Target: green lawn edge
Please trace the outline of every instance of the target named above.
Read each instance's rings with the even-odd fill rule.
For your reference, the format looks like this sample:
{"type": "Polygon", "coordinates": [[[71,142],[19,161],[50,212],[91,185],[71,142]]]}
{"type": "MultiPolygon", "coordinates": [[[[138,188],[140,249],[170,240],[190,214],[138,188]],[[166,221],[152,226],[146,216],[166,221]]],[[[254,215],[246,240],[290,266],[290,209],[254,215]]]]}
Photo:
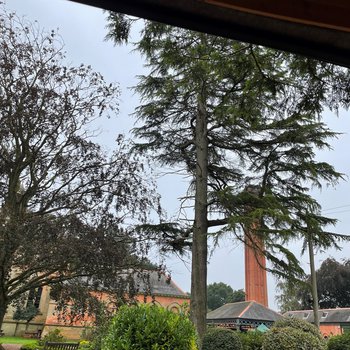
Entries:
{"type": "Polygon", "coordinates": [[[37,339],[32,339],[17,337],[11,337],[3,336],[5,337],[0,337],[0,344],[33,344],[37,342],[37,339]]]}

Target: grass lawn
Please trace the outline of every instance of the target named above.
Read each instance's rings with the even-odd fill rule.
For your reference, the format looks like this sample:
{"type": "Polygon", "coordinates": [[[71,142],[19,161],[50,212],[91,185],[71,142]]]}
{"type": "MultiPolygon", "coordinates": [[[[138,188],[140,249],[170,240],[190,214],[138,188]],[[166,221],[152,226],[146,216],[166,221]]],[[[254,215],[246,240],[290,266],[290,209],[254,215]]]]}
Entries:
{"type": "Polygon", "coordinates": [[[32,339],[17,337],[0,337],[0,344],[4,343],[5,344],[27,344],[36,343],[37,341],[37,339],[32,339]]]}

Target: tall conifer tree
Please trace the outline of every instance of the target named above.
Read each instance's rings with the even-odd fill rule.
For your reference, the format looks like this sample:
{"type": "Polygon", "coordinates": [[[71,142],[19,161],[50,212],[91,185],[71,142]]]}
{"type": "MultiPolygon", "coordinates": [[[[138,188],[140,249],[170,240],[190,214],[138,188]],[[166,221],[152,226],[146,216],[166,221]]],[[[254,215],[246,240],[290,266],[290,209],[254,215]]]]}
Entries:
{"type": "MultiPolygon", "coordinates": [[[[314,149],[329,147],[326,139],[337,136],[318,120],[325,106],[333,107],[345,97],[339,85],[347,72],[331,65],[261,47],[152,22],[146,21],[136,48],[145,58],[150,73],[141,77],[135,90],[141,95],[142,103],[135,112],[139,125],[134,131],[141,141],[135,146],[138,152],[151,152],[160,165],[174,167],[192,176],[191,186],[194,208],[194,219],[187,228],[175,224],[159,225],[159,231],[177,235],[182,232],[185,238],[190,231],[192,243],[191,315],[201,339],[206,329],[206,291],[208,232],[210,227],[218,226],[221,232],[233,231],[241,240],[244,229],[258,222],[254,234],[261,235],[267,249],[263,253],[273,262],[273,271],[283,274],[303,274],[298,261],[285,245],[288,240],[305,234],[311,225],[316,243],[327,246],[335,243],[335,237],[322,231],[323,225],[335,222],[319,215],[319,206],[309,193],[309,187],[313,185],[321,186],[323,180],[333,184],[341,178],[341,174],[335,171],[332,166],[315,161],[314,149]],[[246,190],[247,186],[253,186],[258,189],[252,193],[246,190]]],[[[118,43],[127,40],[131,22],[121,15],[111,13],[109,17],[109,37],[118,43]]]]}

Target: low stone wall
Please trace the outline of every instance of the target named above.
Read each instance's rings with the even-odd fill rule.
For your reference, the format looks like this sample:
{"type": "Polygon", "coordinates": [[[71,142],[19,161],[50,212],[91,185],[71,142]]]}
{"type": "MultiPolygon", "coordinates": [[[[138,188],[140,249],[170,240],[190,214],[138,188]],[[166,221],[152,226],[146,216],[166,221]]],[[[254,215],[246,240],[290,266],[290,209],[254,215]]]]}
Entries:
{"type": "Polygon", "coordinates": [[[30,332],[34,332],[38,330],[42,330],[43,328],[43,323],[33,322],[27,323],[23,321],[8,320],[4,320],[3,324],[2,325],[2,329],[4,333],[5,336],[23,336],[23,335],[26,331],[30,332]]]}
{"type": "Polygon", "coordinates": [[[85,327],[80,326],[58,325],[45,325],[43,329],[42,337],[43,336],[44,336],[51,331],[58,329],[60,330],[62,336],[69,340],[77,340],[81,339],[82,334],[85,328],[85,327]]]}

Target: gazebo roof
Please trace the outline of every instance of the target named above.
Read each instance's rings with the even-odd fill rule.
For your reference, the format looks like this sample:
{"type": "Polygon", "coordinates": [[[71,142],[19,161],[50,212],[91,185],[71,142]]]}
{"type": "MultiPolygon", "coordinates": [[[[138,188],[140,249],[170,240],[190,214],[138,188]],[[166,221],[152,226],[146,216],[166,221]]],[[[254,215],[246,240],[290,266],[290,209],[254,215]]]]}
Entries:
{"type": "Polygon", "coordinates": [[[229,303],[224,305],[217,309],[212,311],[207,314],[207,321],[215,321],[243,319],[258,321],[268,321],[273,322],[283,317],[282,315],[254,301],[243,301],[245,302],[229,303]]]}

